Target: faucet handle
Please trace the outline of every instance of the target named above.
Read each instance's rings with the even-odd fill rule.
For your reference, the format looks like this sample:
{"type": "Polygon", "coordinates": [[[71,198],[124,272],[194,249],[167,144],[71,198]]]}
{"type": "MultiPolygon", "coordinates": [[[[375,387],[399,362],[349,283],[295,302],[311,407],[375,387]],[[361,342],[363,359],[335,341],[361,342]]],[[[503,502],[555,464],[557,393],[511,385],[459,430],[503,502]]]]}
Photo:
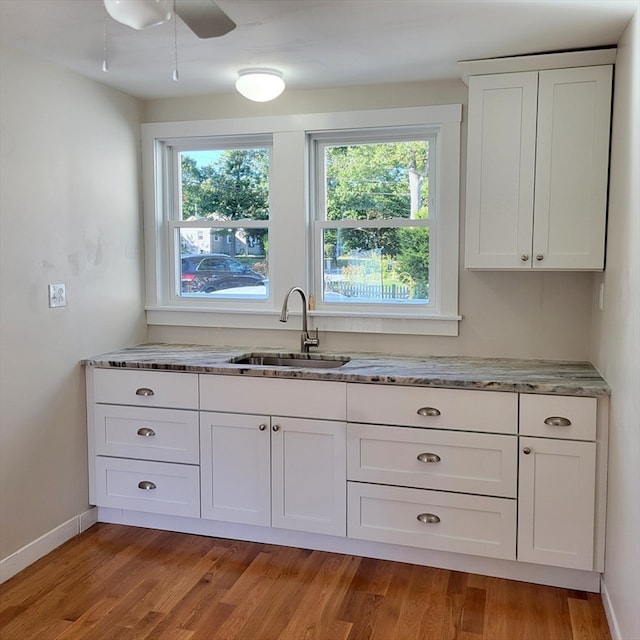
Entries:
{"type": "Polygon", "coordinates": [[[311,337],[311,335],[307,332],[303,332],[302,339],[302,352],[308,352],[310,347],[315,347],[319,346],[319,342],[318,327],[315,330],[315,337],[311,337]]]}

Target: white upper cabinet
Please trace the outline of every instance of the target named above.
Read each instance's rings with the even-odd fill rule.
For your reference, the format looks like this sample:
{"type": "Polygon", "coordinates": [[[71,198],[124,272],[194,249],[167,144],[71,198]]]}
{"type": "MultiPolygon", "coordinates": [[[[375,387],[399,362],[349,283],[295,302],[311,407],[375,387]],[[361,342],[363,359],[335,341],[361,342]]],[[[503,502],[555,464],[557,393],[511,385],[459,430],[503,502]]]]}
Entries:
{"type": "Polygon", "coordinates": [[[469,83],[465,266],[470,269],[601,270],[604,266],[604,260],[612,72],[612,65],[470,76],[469,83]]]}

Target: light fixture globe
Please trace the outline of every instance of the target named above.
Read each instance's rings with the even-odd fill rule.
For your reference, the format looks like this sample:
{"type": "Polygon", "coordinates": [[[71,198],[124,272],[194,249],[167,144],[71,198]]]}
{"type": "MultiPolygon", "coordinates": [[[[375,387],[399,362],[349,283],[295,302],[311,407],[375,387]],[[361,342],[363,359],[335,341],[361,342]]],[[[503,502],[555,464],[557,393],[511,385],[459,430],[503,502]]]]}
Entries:
{"type": "Polygon", "coordinates": [[[236,88],[241,95],[253,101],[260,102],[264,102],[272,100],[279,96],[284,90],[285,84],[281,72],[273,69],[259,69],[246,69],[239,71],[239,76],[236,82],[236,88]]]}
{"type": "Polygon", "coordinates": [[[104,0],[104,5],[107,12],[115,21],[138,30],[142,30],[152,26],[162,24],[169,21],[173,14],[173,0],[104,0]]]}

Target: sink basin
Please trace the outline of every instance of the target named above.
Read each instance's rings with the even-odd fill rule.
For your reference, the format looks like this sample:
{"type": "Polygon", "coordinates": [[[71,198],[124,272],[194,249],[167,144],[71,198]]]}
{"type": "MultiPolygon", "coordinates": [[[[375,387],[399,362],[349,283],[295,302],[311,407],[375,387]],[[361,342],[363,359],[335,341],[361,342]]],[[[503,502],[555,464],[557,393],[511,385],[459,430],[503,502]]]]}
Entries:
{"type": "Polygon", "coordinates": [[[318,354],[297,353],[281,355],[262,353],[248,353],[228,359],[227,363],[270,366],[287,367],[310,368],[337,368],[342,366],[348,362],[351,358],[342,356],[330,356],[318,354]]]}

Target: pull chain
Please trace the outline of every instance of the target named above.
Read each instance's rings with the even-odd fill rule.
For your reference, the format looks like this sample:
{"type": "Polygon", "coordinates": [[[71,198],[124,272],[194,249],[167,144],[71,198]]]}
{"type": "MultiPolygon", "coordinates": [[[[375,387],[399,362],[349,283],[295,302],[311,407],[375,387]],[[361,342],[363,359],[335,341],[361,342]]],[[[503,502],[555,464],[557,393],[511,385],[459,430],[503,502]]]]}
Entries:
{"type": "Polygon", "coordinates": [[[108,49],[107,26],[107,18],[106,13],[103,18],[103,54],[102,71],[106,73],[109,71],[108,58],[108,49]]]}
{"type": "Polygon", "coordinates": [[[174,36],[174,68],[172,78],[174,82],[179,81],[178,62],[178,57],[177,34],[177,23],[176,4],[174,0],[173,5],[174,36]]]}

